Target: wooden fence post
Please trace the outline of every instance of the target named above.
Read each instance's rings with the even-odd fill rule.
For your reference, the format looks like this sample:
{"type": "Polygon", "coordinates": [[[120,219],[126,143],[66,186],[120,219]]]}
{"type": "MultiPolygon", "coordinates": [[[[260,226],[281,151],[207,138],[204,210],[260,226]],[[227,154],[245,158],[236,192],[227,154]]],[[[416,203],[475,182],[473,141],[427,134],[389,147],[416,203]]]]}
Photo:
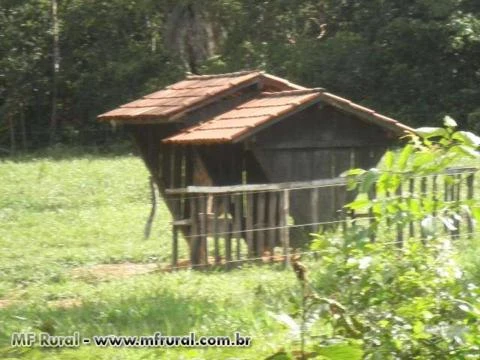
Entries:
{"type": "Polygon", "coordinates": [[[232,260],[231,238],[229,222],[228,215],[229,215],[230,201],[229,194],[225,193],[222,200],[224,211],[225,216],[224,217],[224,231],[223,229],[225,244],[225,255],[226,269],[230,269],[232,260]]]}
{"type": "Polygon", "coordinates": [[[277,216],[278,212],[277,208],[278,198],[278,192],[273,191],[269,193],[269,198],[268,202],[269,206],[268,213],[268,228],[269,226],[268,235],[268,249],[270,253],[270,260],[272,261],[274,258],[274,254],[276,235],[278,232],[277,225],[277,216]]]}
{"type": "Polygon", "coordinates": [[[257,194],[257,216],[256,227],[257,235],[256,239],[257,243],[257,252],[256,257],[263,257],[264,253],[265,235],[265,230],[258,230],[259,228],[261,229],[265,228],[265,201],[266,195],[265,197],[265,192],[261,192],[257,194]]]}
{"type": "Polygon", "coordinates": [[[242,209],[242,195],[237,193],[234,197],[234,217],[233,222],[234,230],[236,241],[236,259],[239,260],[241,259],[241,243],[242,235],[241,231],[243,214],[242,209]]]}
{"type": "Polygon", "coordinates": [[[254,203],[253,194],[250,192],[248,192],[246,197],[247,201],[246,224],[246,235],[248,250],[248,258],[251,259],[254,257],[254,250],[253,237],[254,239],[253,229],[254,203]]]}
{"type": "Polygon", "coordinates": [[[283,244],[284,262],[286,268],[290,262],[290,245],[288,220],[289,216],[289,196],[290,194],[288,189],[283,191],[281,198],[281,222],[282,240],[283,244]]]}
{"type": "Polygon", "coordinates": [[[213,219],[214,251],[215,265],[220,265],[221,261],[220,253],[219,248],[219,211],[220,207],[219,200],[217,196],[213,196],[213,219]]]}
{"type": "Polygon", "coordinates": [[[198,264],[198,236],[197,210],[196,201],[196,197],[192,196],[190,199],[191,221],[191,225],[190,242],[189,240],[190,248],[190,259],[191,267],[194,268],[194,266],[198,264]]]}

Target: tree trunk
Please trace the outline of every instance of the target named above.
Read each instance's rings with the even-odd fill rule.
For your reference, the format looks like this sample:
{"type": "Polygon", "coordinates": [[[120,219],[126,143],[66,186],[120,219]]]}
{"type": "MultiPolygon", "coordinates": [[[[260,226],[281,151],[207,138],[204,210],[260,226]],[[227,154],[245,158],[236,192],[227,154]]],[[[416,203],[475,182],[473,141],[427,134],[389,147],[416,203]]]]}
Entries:
{"type": "Polygon", "coordinates": [[[51,0],[52,10],[52,23],[53,45],[53,52],[52,63],[53,67],[52,80],[52,91],[51,106],[50,129],[50,136],[49,140],[51,146],[55,140],[57,129],[57,100],[58,74],[60,65],[59,62],[60,55],[59,46],[59,32],[58,19],[57,4],[57,0],[51,0]]]}
{"type": "Polygon", "coordinates": [[[10,138],[10,152],[13,156],[16,152],[16,139],[15,128],[15,124],[11,115],[7,115],[8,117],[9,130],[10,138]]]}
{"type": "Polygon", "coordinates": [[[22,149],[25,153],[27,149],[27,136],[26,132],[25,113],[23,103],[20,107],[20,127],[21,131],[22,149]]]}

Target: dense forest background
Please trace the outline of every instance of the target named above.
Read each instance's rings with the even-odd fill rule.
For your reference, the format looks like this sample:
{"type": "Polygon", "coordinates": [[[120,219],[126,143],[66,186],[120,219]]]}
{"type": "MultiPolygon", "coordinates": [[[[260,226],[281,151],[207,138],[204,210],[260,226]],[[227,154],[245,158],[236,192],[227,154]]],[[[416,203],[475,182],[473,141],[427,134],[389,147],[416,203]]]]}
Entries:
{"type": "Polygon", "coordinates": [[[61,142],[69,144],[102,144],[112,136],[109,127],[95,123],[96,115],[182,78],[186,73],[216,73],[252,69],[261,69],[306,86],[323,87],[414,126],[436,123],[447,113],[456,119],[462,127],[480,131],[480,2],[476,0],[140,0],[2,0],[0,7],[0,152],[13,152],[20,149],[32,149],[61,142]]]}

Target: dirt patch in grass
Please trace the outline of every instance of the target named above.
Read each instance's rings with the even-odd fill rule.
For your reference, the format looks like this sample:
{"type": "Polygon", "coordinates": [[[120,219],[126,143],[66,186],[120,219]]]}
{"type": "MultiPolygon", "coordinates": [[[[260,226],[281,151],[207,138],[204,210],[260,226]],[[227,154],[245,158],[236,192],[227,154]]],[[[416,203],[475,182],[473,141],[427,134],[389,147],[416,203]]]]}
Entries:
{"type": "Polygon", "coordinates": [[[71,274],[74,278],[87,279],[91,279],[99,281],[106,280],[111,280],[125,278],[136,275],[151,273],[159,270],[158,264],[152,263],[147,264],[125,263],[121,263],[119,264],[101,264],[76,268],[72,270],[71,274]]]}
{"type": "Polygon", "coordinates": [[[9,307],[10,306],[14,304],[19,301],[14,300],[2,299],[0,299],[0,309],[9,307]]]}
{"type": "Polygon", "coordinates": [[[49,306],[56,308],[67,309],[75,307],[79,307],[82,305],[82,301],[80,299],[76,298],[65,298],[67,299],[62,299],[50,301],[48,303],[49,306]]]}

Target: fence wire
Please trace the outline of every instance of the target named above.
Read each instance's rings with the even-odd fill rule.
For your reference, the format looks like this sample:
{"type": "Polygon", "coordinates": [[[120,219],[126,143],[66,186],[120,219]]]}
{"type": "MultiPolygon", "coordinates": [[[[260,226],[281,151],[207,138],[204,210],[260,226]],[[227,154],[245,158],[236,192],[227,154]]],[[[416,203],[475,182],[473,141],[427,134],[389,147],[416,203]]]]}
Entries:
{"type": "MultiPolygon", "coordinates": [[[[297,256],[301,257],[306,256],[318,256],[325,252],[325,250],[309,250],[305,251],[294,251],[289,255],[282,254],[276,255],[268,255],[252,257],[246,257],[241,259],[227,260],[222,259],[221,263],[215,264],[216,263],[202,264],[189,264],[173,266],[171,265],[167,266],[166,270],[199,269],[203,269],[211,267],[228,267],[228,265],[242,264],[247,263],[253,263],[262,261],[262,264],[267,265],[269,264],[274,265],[285,261],[285,257],[290,257],[297,256]],[[283,261],[268,261],[272,258],[279,258],[283,261]]],[[[456,241],[460,239],[473,238],[478,235],[480,236],[480,231],[476,231],[474,232],[466,233],[456,236],[453,241],[456,241]]],[[[381,241],[376,241],[375,244],[379,244],[387,246],[398,245],[398,241],[389,241],[385,242],[381,241]]],[[[428,244],[429,238],[417,238],[418,241],[428,244]]],[[[401,247],[396,247],[392,246],[392,250],[400,252],[405,250],[401,247]]],[[[442,237],[449,237],[447,233],[442,237]]]]}
{"type": "MultiPolygon", "coordinates": [[[[318,189],[331,188],[344,187],[348,185],[348,177],[335,178],[340,182],[337,184],[321,184],[313,185],[315,184],[277,189],[245,190],[231,191],[225,190],[225,192],[208,193],[196,195],[187,191],[183,194],[173,195],[167,193],[161,197],[169,201],[182,201],[200,199],[206,199],[210,197],[222,196],[227,194],[231,196],[237,196],[246,194],[275,193],[282,192],[286,190],[290,192],[312,189],[318,189]]],[[[476,174],[480,169],[469,167],[457,167],[452,169],[453,173],[446,172],[444,173],[421,175],[412,176],[408,179],[431,179],[440,177],[476,174]]],[[[383,172],[390,174],[408,174],[408,172],[383,172]]]]}

